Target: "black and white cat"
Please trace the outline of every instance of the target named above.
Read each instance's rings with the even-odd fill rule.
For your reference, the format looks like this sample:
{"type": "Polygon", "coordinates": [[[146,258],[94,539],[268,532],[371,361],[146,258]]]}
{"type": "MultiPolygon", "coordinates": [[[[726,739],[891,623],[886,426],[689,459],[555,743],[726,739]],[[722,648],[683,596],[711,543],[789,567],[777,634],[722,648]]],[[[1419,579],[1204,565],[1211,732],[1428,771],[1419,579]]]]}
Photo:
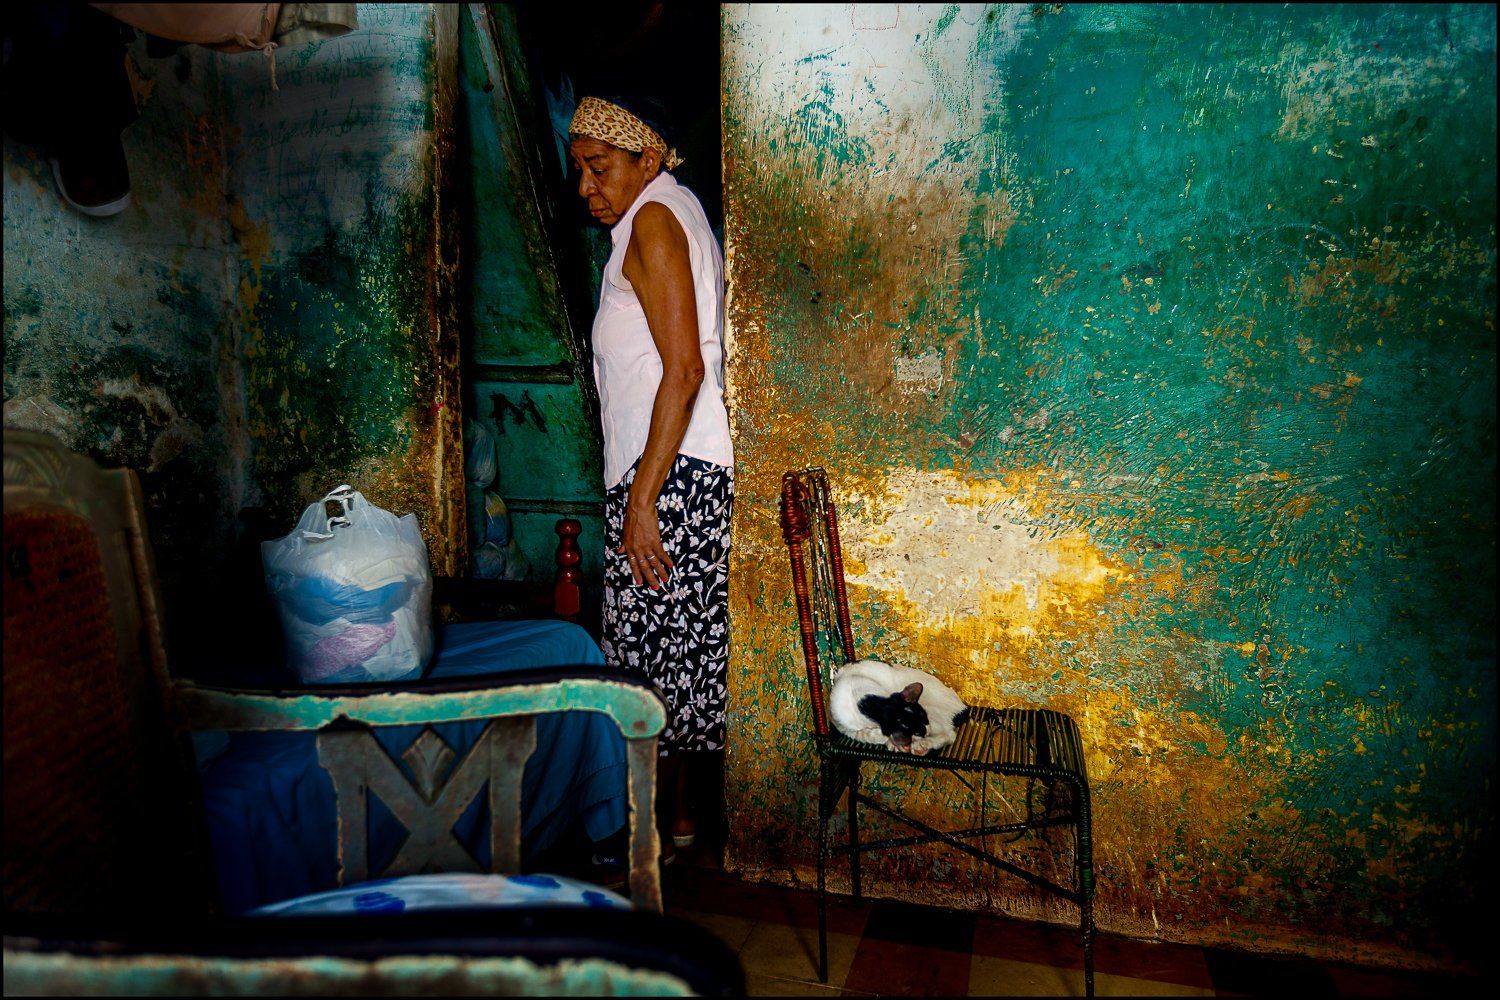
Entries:
{"type": "Polygon", "coordinates": [[[926,672],[870,659],[849,663],[834,673],[829,712],[836,729],[853,739],[919,755],[948,746],[955,740],[957,730],[967,718],[968,708],[954,691],[926,672]]]}

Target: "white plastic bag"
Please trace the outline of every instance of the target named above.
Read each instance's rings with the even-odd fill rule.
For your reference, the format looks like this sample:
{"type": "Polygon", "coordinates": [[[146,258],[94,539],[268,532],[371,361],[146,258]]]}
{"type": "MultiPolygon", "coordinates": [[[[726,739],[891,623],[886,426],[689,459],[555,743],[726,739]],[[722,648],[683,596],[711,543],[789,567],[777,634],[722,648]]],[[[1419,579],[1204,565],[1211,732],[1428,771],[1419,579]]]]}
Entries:
{"type": "Polygon", "coordinates": [[[432,657],[434,644],[431,617],[432,580],[427,551],[414,515],[398,517],[368,502],[363,494],[345,485],[329,492],[322,500],[307,507],[293,531],[282,539],[261,543],[266,583],[280,614],[290,667],[304,683],[347,683],[418,678],[432,657]],[[329,518],[326,505],[337,502],[343,512],[329,518]]]}

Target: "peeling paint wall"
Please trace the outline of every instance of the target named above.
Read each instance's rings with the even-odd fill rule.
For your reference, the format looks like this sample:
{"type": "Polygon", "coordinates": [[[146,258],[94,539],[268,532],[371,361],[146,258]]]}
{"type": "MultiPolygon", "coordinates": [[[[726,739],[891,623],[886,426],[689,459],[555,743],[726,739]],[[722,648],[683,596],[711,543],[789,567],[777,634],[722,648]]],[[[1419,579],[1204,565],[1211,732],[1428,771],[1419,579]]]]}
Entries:
{"type": "Polygon", "coordinates": [[[223,121],[218,106],[220,57],[193,47],[159,60],[146,57],[144,41],[130,47],[127,66],[143,113],[123,137],[132,177],[131,207],[110,219],[87,219],[64,206],[47,163],[35,150],[6,138],[4,148],[4,425],[45,431],[107,466],[129,465],[140,473],[168,607],[184,612],[220,572],[242,497],[247,446],[236,383],[235,322],[229,294],[233,236],[223,209],[223,121]]]}
{"type": "MultiPolygon", "coordinates": [[[[811,874],[817,770],[776,501],[781,471],[821,463],[836,477],[859,651],[930,670],[976,703],[1037,703],[1072,713],[1090,746],[1101,928],[1165,939],[1418,965],[1470,963],[1482,948],[1484,853],[1494,840],[1495,12],[1484,6],[726,6],[723,73],[731,402],[738,468],[731,597],[730,865],[758,878],[803,881],[811,874]]],[[[1073,923],[1077,913],[942,847],[870,857],[866,887],[903,897],[1073,923]]],[[[871,782],[923,819],[974,817],[978,798],[946,776],[881,774],[871,782]]],[[[1066,882],[1068,853],[1056,839],[1009,848],[1066,882]]],[[[991,810],[1025,791],[991,788],[991,810]]]]}
{"type": "Polygon", "coordinates": [[[271,514],[284,522],[332,487],[348,481],[388,510],[417,513],[436,573],[456,573],[465,556],[454,227],[439,224],[452,207],[446,164],[451,156],[457,46],[457,4],[360,4],[358,31],[314,45],[277,53],[278,91],[272,91],[263,61],[241,59],[224,78],[229,129],[227,204],[240,253],[237,294],[249,432],[253,443],[251,478],[271,514]]]}
{"type": "Polygon", "coordinates": [[[128,64],[143,114],[123,135],[132,178],[132,206],[109,220],[88,219],[65,209],[44,162],[29,148],[5,141],[5,423],[49,431],[108,465],[128,465],[142,474],[179,670],[217,669],[241,649],[224,639],[270,627],[246,607],[261,594],[256,556],[235,519],[243,506],[264,506],[276,530],[288,530],[304,506],[344,481],[396,513],[417,513],[437,573],[454,573],[465,558],[456,278],[457,246],[451,191],[457,40],[456,5],[361,4],[358,30],[344,37],[278,50],[274,91],[267,61],[257,54],[222,55],[191,45],[164,59],[148,59],[144,39],[132,45],[128,64]]]}

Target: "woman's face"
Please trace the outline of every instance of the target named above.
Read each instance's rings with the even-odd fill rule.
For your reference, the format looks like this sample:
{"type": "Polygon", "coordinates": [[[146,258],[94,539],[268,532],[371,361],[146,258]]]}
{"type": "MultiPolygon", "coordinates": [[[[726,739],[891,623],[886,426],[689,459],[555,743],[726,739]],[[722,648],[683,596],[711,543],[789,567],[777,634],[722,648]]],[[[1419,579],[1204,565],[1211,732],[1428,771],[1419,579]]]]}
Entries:
{"type": "Polygon", "coordinates": [[[637,155],[596,139],[583,136],[572,136],[570,143],[570,158],[580,173],[578,193],[586,202],[591,215],[604,225],[614,225],[628,210],[642,190],[658,174],[660,167],[660,153],[652,148],[637,155]]]}

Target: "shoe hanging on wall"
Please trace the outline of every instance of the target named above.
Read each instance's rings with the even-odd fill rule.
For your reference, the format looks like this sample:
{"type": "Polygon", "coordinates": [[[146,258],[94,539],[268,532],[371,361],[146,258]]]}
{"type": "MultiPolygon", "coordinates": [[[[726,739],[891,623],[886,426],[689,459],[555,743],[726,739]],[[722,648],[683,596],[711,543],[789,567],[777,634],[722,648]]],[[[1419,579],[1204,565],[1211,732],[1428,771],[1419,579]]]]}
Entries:
{"type": "Polygon", "coordinates": [[[73,209],[93,217],[109,217],[123,212],[130,204],[130,184],[127,164],[121,138],[117,135],[75,143],[57,153],[50,161],[55,181],[64,200],[73,209]]]}

